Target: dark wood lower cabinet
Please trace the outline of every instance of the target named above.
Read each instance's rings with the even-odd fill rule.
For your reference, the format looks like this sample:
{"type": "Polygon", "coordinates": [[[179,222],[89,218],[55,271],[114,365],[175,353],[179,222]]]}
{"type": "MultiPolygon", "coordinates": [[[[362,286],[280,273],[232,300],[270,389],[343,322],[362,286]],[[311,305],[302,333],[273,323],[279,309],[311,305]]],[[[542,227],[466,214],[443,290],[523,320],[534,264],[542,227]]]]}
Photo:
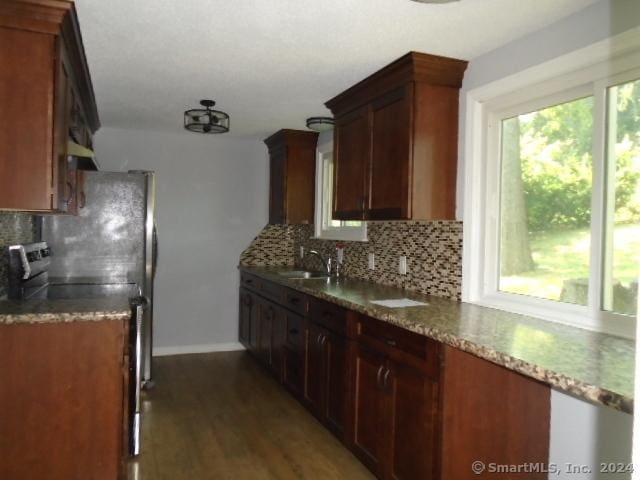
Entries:
{"type": "Polygon", "coordinates": [[[354,376],[355,392],[353,419],[353,448],[355,453],[378,477],[397,480],[436,479],[438,467],[438,382],[414,368],[392,361],[380,352],[358,345],[355,349],[355,361],[354,376]]]}
{"type": "Polygon", "coordinates": [[[385,415],[388,405],[387,394],[382,387],[382,376],[384,372],[385,360],[384,356],[357,345],[355,349],[354,383],[353,414],[353,437],[351,442],[353,451],[370,470],[379,477],[383,476],[384,470],[385,442],[385,415]]]}
{"type": "Polygon", "coordinates": [[[286,345],[283,349],[283,357],[284,361],[283,370],[283,384],[296,396],[301,398],[303,394],[305,374],[304,369],[304,359],[301,353],[293,350],[286,345]]]}
{"type": "Polygon", "coordinates": [[[307,333],[305,392],[304,398],[309,407],[320,420],[337,436],[342,439],[344,435],[346,415],[348,384],[348,372],[347,355],[348,343],[347,339],[310,321],[307,333]]]}
{"type": "MultiPolygon", "coordinates": [[[[259,287],[243,283],[240,299],[240,337],[257,359],[329,429],[349,447],[354,453],[378,478],[386,480],[469,480],[477,478],[470,467],[474,460],[503,464],[548,463],[549,442],[550,390],[548,386],[474,356],[412,332],[344,309],[328,302],[310,298],[270,282],[267,289],[262,279],[259,287]]],[[[499,478],[486,472],[482,478],[499,478]]],[[[544,478],[531,475],[525,478],[544,478]]]]}
{"type": "Polygon", "coordinates": [[[438,453],[439,441],[438,437],[439,425],[439,386],[437,382],[417,370],[398,363],[391,362],[389,368],[390,373],[386,381],[390,403],[387,409],[388,420],[390,428],[388,450],[388,477],[395,480],[436,479],[439,465],[438,453]]]}
{"type": "Polygon", "coordinates": [[[245,289],[240,289],[239,316],[239,340],[246,348],[250,348],[250,340],[252,317],[253,313],[255,310],[255,300],[253,294],[245,289]]]}
{"type": "Polygon", "coordinates": [[[323,415],[328,428],[334,432],[340,439],[344,437],[347,412],[347,403],[349,396],[348,340],[341,336],[334,333],[328,332],[324,344],[324,356],[325,356],[323,377],[325,393],[323,415]]]}
{"type": "Polygon", "coordinates": [[[321,416],[322,405],[323,401],[323,373],[324,353],[322,344],[323,338],[323,330],[313,322],[309,322],[308,325],[306,339],[306,370],[305,379],[304,398],[309,407],[316,415],[321,416]]]}
{"type": "Polygon", "coordinates": [[[261,301],[259,311],[259,323],[258,350],[257,352],[264,364],[270,368],[272,367],[272,342],[273,328],[275,321],[277,306],[271,302],[265,301],[261,301]]]}
{"type": "MultiPolygon", "coordinates": [[[[546,385],[457,349],[446,346],[444,350],[445,365],[443,378],[442,407],[442,479],[470,480],[478,478],[471,470],[473,461],[506,465],[531,464],[546,464],[549,460],[550,388],[546,385]]],[[[508,473],[509,479],[546,479],[547,475],[543,473],[523,473],[508,473]]],[[[504,472],[484,472],[482,478],[497,480],[506,478],[504,472]]]]}
{"type": "Polygon", "coordinates": [[[109,480],[124,478],[123,463],[126,447],[126,405],[128,401],[128,321],[102,320],[49,323],[21,323],[0,325],[0,364],[2,368],[0,381],[0,478],[8,480],[32,480],[37,479],[60,480],[80,479],[109,480]]]}

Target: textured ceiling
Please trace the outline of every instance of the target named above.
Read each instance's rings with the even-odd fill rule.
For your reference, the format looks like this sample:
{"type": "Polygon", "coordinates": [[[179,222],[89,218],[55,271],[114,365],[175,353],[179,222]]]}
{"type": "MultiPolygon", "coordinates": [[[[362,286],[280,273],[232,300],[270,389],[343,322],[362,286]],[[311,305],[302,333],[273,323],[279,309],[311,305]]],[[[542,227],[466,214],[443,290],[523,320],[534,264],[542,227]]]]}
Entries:
{"type": "Polygon", "coordinates": [[[594,0],[465,0],[455,3],[431,5],[402,0],[75,0],[103,126],[171,131],[181,131],[183,110],[196,106],[201,98],[213,98],[231,117],[231,131],[224,136],[263,137],[280,128],[304,128],[305,117],[329,113],[324,106],[325,101],[408,51],[412,50],[466,59],[471,59],[592,4],[594,0]]]}

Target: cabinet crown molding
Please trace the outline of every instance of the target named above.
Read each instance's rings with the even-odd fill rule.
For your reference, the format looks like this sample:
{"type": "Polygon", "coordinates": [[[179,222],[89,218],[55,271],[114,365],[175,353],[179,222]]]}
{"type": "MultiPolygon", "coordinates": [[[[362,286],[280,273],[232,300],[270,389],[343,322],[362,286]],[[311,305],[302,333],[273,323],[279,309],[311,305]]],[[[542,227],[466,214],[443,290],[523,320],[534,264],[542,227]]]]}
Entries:
{"type": "Polygon", "coordinates": [[[345,113],[366,103],[383,94],[410,82],[420,82],[432,85],[446,86],[460,88],[468,62],[463,60],[411,51],[328,101],[324,104],[336,115],[345,113]]]}
{"type": "Polygon", "coordinates": [[[315,149],[316,143],[317,145],[318,132],[290,129],[281,129],[264,140],[264,142],[270,150],[272,149],[280,147],[286,144],[289,145],[293,144],[312,145],[315,149]]]}

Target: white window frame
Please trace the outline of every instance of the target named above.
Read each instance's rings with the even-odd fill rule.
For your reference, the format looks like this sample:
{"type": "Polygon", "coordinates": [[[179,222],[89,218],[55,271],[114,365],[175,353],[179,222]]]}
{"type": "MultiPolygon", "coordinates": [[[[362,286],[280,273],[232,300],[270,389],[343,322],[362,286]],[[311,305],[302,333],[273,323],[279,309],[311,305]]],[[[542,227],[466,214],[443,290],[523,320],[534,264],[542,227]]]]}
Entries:
{"type": "Polygon", "coordinates": [[[345,226],[335,227],[326,224],[323,209],[325,196],[324,185],[325,181],[324,174],[324,165],[325,157],[333,153],[333,141],[330,140],[318,145],[316,155],[316,185],[315,208],[315,238],[326,240],[351,241],[367,241],[367,233],[366,222],[363,220],[361,226],[345,226]]]}
{"type": "Polygon", "coordinates": [[[606,87],[640,77],[640,28],[635,28],[617,36],[584,48],[467,92],[464,147],[464,230],[462,300],[486,306],[631,338],[635,337],[635,317],[600,311],[603,280],[602,272],[605,165],[606,87]],[[590,275],[589,282],[589,305],[583,306],[498,291],[499,191],[499,136],[495,130],[500,128],[500,118],[527,110],[532,110],[586,96],[594,94],[594,140],[590,275]]]}

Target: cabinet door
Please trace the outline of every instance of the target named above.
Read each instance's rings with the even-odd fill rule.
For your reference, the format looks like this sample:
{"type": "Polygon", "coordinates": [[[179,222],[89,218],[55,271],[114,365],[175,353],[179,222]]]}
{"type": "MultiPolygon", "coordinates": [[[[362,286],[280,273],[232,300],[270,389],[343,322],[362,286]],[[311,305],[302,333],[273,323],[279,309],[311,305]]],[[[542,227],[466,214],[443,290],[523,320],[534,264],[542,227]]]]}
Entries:
{"type": "Polygon", "coordinates": [[[303,354],[286,346],[283,349],[284,368],[283,366],[283,382],[295,396],[302,396],[304,385],[304,359],[303,354]]]}
{"type": "Polygon", "coordinates": [[[250,348],[250,341],[251,321],[252,313],[254,310],[254,300],[252,294],[243,289],[240,289],[239,320],[239,340],[245,347],[250,348]]]}
{"type": "Polygon", "coordinates": [[[306,364],[305,387],[305,399],[313,412],[321,416],[322,414],[323,395],[324,391],[323,378],[324,370],[323,366],[324,360],[324,349],[322,345],[324,330],[312,322],[308,322],[306,348],[306,364]]]}
{"type": "Polygon", "coordinates": [[[414,369],[395,363],[389,363],[388,373],[383,374],[383,386],[389,396],[390,403],[388,412],[390,424],[389,442],[387,447],[389,452],[386,477],[396,480],[435,479],[438,471],[438,397],[439,391],[438,384],[414,369]]]}
{"type": "Polygon", "coordinates": [[[285,224],[312,224],[314,220],[315,192],[316,148],[316,143],[309,145],[308,142],[301,144],[291,142],[287,147],[285,186],[286,193],[285,206],[285,224]]]}
{"type": "Polygon", "coordinates": [[[358,345],[355,349],[355,356],[353,382],[354,388],[353,403],[353,438],[351,442],[355,454],[360,458],[363,463],[379,477],[383,475],[384,459],[386,450],[387,426],[387,420],[388,396],[382,387],[382,378],[385,367],[385,360],[383,356],[358,345]]]}
{"type": "Polygon", "coordinates": [[[257,355],[259,353],[261,317],[261,306],[257,297],[253,294],[248,292],[248,293],[252,299],[252,305],[250,317],[249,336],[249,347],[250,351],[257,355]]]}
{"type": "Polygon", "coordinates": [[[370,159],[370,134],[368,114],[368,109],[363,108],[335,119],[334,141],[334,184],[333,219],[350,220],[363,219],[366,200],[365,182],[368,175],[368,170],[370,159]]]}
{"type": "Polygon", "coordinates": [[[260,305],[260,326],[258,352],[260,358],[266,366],[271,366],[272,360],[272,337],[275,314],[275,306],[269,302],[263,301],[260,305]]]}
{"type": "Polygon", "coordinates": [[[285,223],[285,208],[286,188],[285,179],[286,157],[286,146],[277,148],[269,151],[270,159],[270,182],[269,205],[269,224],[280,224],[285,223]]]}
{"type": "Polygon", "coordinates": [[[49,210],[55,207],[52,203],[53,169],[51,148],[53,143],[52,130],[53,116],[58,114],[57,93],[54,89],[55,65],[55,36],[10,28],[0,27],[0,115],[2,123],[0,130],[0,209],[49,210]],[[51,101],[56,96],[56,109],[52,112],[51,101]]]}
{"type": "Polygon", "coordinates": [[[271,367],[278,380],[282,380],[284,361],[284,353],[283,349],[286,342],[287,334],[286,336],[287,329],[286,317],[282,308],[272,303],[273,313],[271,321],[271,367]]]}
{"type": "Polygon", "coordinates": [[[324,413],[325,420],[329,428],[335,432],[342,439],[345,428],[346,414],[346,402],[348,390],[347,353],[347,340],[335,334],[327,332],[323,341],[324,353],[325,358],[324,365],[325,392],[324,413]]]}
{"type": "Polygon", "coordinates": [[[410,87],[402,87],[378,99],[372,103],[371,116],[371,163],[368,189],[369,193],[369,199],[364,216],[369,219],[382,219],[389,220],[410,218],[409,178],[410,158],[410,130],[409,126],[411,105],[410,98],[410,87]]]}

